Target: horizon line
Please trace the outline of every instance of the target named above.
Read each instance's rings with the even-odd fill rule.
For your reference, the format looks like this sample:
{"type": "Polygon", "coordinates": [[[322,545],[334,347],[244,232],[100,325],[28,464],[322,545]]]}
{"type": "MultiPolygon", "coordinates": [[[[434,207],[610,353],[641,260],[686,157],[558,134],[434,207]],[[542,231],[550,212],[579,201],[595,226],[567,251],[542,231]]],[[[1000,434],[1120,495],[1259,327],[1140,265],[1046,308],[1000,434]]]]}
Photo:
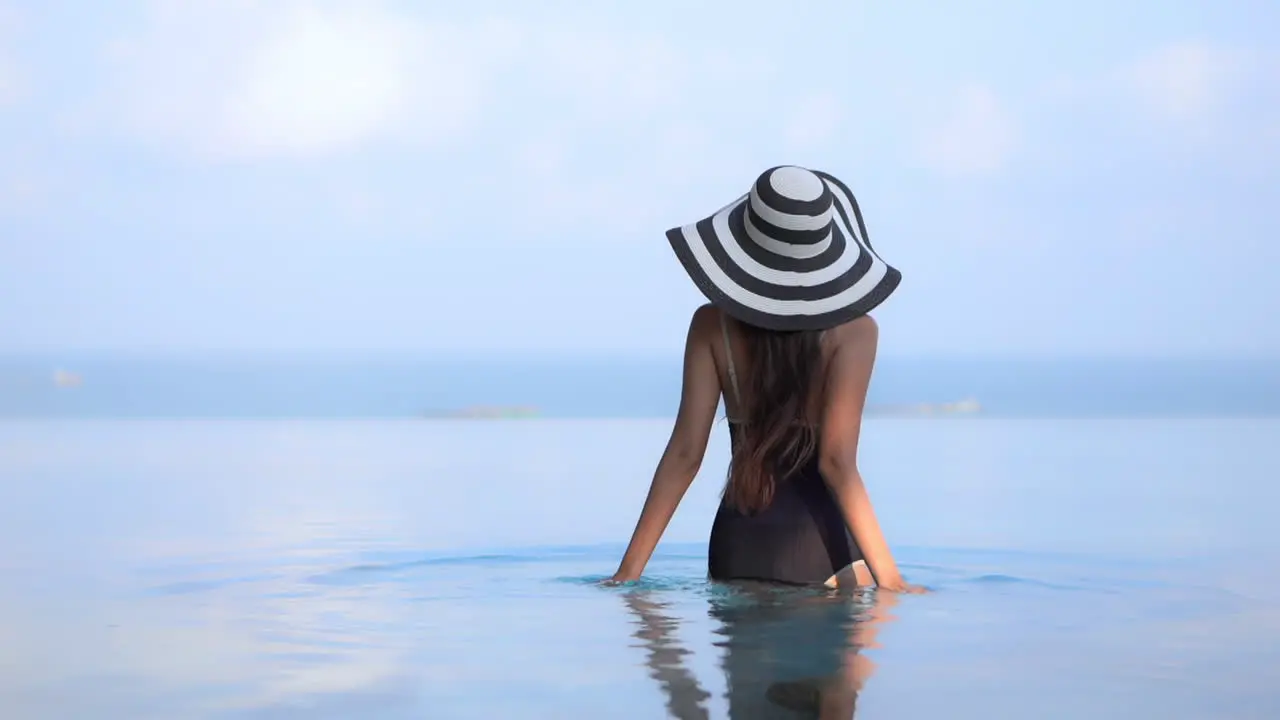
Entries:
{"type": "MultiPolygon", "coordinates": [[[[341,349],[165,348],[107,349],[44,349],[0,350],[0,361],[30,361],[53,362],[83,358],[131,360],[201,359],[253,360],[292,359],[377,360],[381,359],[447,361],[511,359],[556,361],[629,360],[680,362],[683,350],[566,349],[560,350],[536,349],[341,349]]],[[[1280,362],[1280,354],[1186,354],[1174,353],[1152,354],[1072,351],[1055,353],[1036,352],[984,353],[951,351],[945,352],[881,353],[877,362],[894,361],[991,362],[1026,361],[1214,362],[1280,362]]]]}

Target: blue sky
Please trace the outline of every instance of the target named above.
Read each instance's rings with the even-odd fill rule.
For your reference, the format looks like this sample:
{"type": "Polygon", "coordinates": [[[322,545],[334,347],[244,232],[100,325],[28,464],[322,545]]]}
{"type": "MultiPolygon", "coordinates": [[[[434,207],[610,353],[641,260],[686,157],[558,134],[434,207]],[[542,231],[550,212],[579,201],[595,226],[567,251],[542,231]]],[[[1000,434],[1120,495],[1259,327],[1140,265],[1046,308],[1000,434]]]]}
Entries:
{"type": "Polygon", "coordinates": [[[1264,0],[1222,2],[820,2],[470,3],[208,0],[83,2],[0,0],[0,351],[153,350],[678,351],[697,294],[666,245],[663,230],[712,212],[741,193],[764,167],[791,162],[834,172],[858,193],[875,247],[905,275],[899,292],[878,312],[886,353],[905,355],[1191,355],[1280,357],[1280,218],[1280,53],[1266,35],[1280,24],[1280,7],[1264,0]]]}

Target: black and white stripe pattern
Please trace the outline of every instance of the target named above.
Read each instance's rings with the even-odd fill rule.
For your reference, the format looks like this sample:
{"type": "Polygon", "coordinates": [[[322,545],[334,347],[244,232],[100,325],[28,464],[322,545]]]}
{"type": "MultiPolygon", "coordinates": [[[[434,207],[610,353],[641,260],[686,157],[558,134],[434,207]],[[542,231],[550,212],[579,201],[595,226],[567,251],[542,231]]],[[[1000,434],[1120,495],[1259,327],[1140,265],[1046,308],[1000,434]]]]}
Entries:
{"type": "Polygon", "coordinates": [[[784,165],[763,172],[750,191],[707,219],[667,231],[667,237],[681,262],[704,295],[735,318],[756,326],[777,331],[824,330],[865,314],[885,300],[897,288],[902,276],[874,253],[856,200],[847,186],[830,174],[784,165]]]}

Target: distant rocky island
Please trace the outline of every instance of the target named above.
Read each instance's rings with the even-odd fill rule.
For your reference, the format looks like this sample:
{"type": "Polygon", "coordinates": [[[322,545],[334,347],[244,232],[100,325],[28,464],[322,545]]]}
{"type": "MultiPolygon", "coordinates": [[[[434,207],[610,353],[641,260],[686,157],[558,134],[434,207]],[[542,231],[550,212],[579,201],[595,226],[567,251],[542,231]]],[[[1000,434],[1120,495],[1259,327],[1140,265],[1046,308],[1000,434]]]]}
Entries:
{"type": "Polygon", "coordinates": [[[82,380],[81,376],[73,372],[59,369],[54,371],[52,378],[53,384],[58,387],[77,387],[82,384],[82,380]]]}
{"type": "Polygon", "coordinates": [[[975,414],[981,412],[981,406],[978,400],[971,398],[955,402],[934,404],[927,403],[896,405],[875,405],[867,407],[866,414],[876,416],[927,416],[942,415],[975,414]]]}
{"type": "Polygon", "coordinates": [[[442,410],[428,411],[422,415],[427,418],[452,419],[525,419],[537,417],[540,413],[536,407],[528,406],[472,406],[451,410],[442,410]]]}

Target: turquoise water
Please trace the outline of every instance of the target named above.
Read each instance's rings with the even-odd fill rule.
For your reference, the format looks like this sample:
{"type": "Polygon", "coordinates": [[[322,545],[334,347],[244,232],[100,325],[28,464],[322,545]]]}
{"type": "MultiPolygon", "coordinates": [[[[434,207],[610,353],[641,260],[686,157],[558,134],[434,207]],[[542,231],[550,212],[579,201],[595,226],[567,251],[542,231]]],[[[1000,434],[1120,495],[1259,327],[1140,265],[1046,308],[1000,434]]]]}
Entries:
{"type": "Polygon", "coordinates": [[[718,425],[704,469],[674,520],[646,580],[633,587],[603,588],[594,582],[614,570],[670,427],[667,420],[426,421],[422,420],[9,420],[0,428],[0,718],[518,718],[806,717],[778,705],[794,680],[831,676],[856,692],[857,718],[1280,718],[1280,442],[1280,419],[869,419],[864,436],[864,470],[884,527],[910,579],[935,588],[928,596],[896,598],[714,586],[705,582],[705,543],[727,457],[725,428],[718,425]]]}

